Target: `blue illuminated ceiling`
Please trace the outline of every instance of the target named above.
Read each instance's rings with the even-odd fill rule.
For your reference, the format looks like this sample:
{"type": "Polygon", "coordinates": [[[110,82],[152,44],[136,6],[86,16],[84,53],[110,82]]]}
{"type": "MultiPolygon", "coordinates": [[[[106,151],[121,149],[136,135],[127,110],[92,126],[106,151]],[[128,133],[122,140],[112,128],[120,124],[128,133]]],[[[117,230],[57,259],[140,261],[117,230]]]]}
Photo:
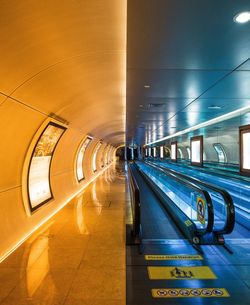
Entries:
{"type": "Polygon", "coordinates": [[[179,0],[128,0],[127,83],[127,143],[143,144],[148,141],[160,138],[203,122],[245,106],[250,106],[250,22],[246,24],[238,24],[233,22],[233,16],[242,11],[250,11],[250,0],[191,0],[187,1],[179,0]],[[143,86],[149,85],[150,89],[143,86]]]}

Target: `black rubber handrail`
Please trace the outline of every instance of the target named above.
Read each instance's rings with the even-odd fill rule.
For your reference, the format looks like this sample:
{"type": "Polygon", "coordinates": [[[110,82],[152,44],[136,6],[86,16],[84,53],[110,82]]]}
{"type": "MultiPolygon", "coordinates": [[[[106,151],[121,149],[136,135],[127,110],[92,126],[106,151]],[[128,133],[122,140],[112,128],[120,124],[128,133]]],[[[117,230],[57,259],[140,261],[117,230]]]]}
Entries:
{"type": "MultiPolygon", "coordinates": [[[[203,186],[215,192],[219,193],[222,197],[225,203],[226,209],[226,219],[225,224],[223,228],[219,230],[214,230],[215,233],[220,234],[228,234],[232,232],[234,228],[235,222],[235,210],[232,198],[230,194],[225,190],[217,187],[209,183],[202,181],[197,178],[191,177],[184,174],[178,172],[172,169],[157,164],[158,167],[164,170],[169,171],[189,181],[194,183],[198,183],[203,186]]],[[[146,161],[145,163],[149,164],[153,164],[155,165],[156,164],[151,161],[146,161]]]]}
{"type": "Polygon", "coordinates": [[[128,166],[129,172],[128,170],[129,176],[130,186],[132,193],[133,198],[132,202],[133,206],[132,205],[133,221],[133,232],[132,232],[134,236],[139,236],[140,234],[140,229],[141,225],[140,220],[140,193],[138,185],[133,173],[132,168],[131,170],[131,165],[128,166]]]}
{"type": "MultiPolygon", "coordinates": [[[[159,171],[179,182],[187,187],[192,189],[197,192],[201,193],[204,197],[206,201],[207,205],[208,216],[207,227],[204,229],[198,229],[197,227],[197,233],[198,231],[200,235],[205,235],[206,233],[210,233],[213,231],[214,219],[214,210],[211,197],[210,197],[209,193],[193,183],[184,179],[179,177],[173,173],[169,173],[167,172],[163,169],[150,162],[144,162],[146,163],[150,166],[159,171]]],[[[193,223],[192,219],[189,220],[193,223]]]]}

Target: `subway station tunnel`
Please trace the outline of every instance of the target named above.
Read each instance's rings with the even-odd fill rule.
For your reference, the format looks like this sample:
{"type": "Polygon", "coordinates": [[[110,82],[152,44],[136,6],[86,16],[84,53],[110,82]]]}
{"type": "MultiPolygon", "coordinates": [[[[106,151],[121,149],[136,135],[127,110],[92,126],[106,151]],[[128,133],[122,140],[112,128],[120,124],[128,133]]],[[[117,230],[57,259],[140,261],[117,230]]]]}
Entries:
{"type": "Polygon", "coordinates": [[[250,298],[250,41],[250,0],[60,0],[0,0],[1,73],[0,84],[0,237],[0,304],[43,304],[126,305],[177,304],[248,305],[250,298]]]}

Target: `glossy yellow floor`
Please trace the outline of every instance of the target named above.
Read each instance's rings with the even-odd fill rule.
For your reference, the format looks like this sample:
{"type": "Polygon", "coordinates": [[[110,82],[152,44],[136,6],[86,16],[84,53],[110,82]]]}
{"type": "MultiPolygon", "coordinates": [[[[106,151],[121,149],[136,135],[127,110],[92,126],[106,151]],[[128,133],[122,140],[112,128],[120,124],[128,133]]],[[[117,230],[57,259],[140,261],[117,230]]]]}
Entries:
{"type": "Polygon", "coordinates": [[[10,304],[21,305],[25,304],[54,305],[62,304],[67,305],[125,305],[125,205],[128,195],[125,190],[125,178],[119,164],[112,164],[102,175],[56,215],[0,265],[0,305],[10,304]]]}

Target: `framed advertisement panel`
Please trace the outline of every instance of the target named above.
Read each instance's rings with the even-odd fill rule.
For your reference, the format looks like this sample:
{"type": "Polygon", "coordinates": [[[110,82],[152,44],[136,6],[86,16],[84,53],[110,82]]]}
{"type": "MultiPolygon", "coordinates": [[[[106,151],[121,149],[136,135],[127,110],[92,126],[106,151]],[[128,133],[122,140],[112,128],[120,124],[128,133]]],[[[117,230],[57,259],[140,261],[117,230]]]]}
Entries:
{"type": "Polygon", "coordinates": [[[94,174],[97,170],[97,154],[102,144],[102,142],[98,142],[95,147],[92,159],[92,170],[94,174]]]}
{"type": "Polygon", "coordinates": [[[157,147],[153,147],[153,157],[157,157],[157,147]]]}
{"type": "Polygon", "coordinates": [[[151,147],[148,147],[148,157],[151,157],[151,147]]]}
{"type": "Polygon", "coordinates": [[[105,165],[108,165],[108,154],[110,149],[110,145],[108,143],[105,149],[104,155],[104,159],[105,165]]]}
{"type": "Polygon", "coordinates": [[[191,155],[191,165],[198,166],[203,166],[203,136],[195,136],[197,137],[193,137],[190,139],[191,155]]]}
{"type": "Polygon", "coordinates": [[[81,182],[85,178],[83,170],[83,164],[85,152],[88,146],[92,140],[92,138],[88,136],[84,139],[84,140],[80,145],[80,147],[77,154],[76,163],[76,177],[78,182],[81,182]]]}
{"type": "Polygon", "coordinates": [[[28,169],[28,180],[27,187],[28,199],[30,207],[31,213],[37,209],[44,204],[53,198],[51,187],[50,178],[50,172],[51,164],[54,152],[56,147],[66,129],[67,128],[53,122],[49,122],[38,139],[38,140],[33,150],[28,169]]]}
{"type": "Polygon", "coordinates": [[[250,125],[247,125],[239,127],[239,131],[240,157],[240,173],[244,175],[250,176],[250,125]]]}
{"type": "Polygon", "coordinates": [[[163,159],[164,157],[164,146],[160,146],[160,158],[163,159]]]}
{"type": "Polygon", "coordinates": [[[171,161],[177,162],[177,141],[173,141],[175,142],[171,142],[171,161]]]}

